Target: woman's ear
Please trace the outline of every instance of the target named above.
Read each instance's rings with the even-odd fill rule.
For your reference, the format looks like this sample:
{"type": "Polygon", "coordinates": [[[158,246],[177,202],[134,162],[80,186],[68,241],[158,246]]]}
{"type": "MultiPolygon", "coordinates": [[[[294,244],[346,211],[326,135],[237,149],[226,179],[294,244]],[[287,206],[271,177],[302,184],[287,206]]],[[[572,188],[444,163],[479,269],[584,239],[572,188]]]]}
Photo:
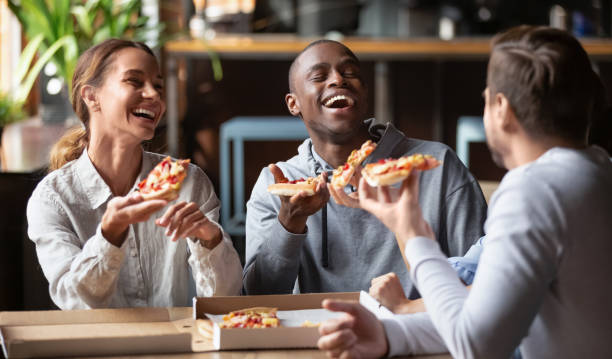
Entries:
{"type": "Polygon", "coordinates": [[[81,97],[91,112],[96,112],[100,111],[100,106],[93,86],[85,85],[80,90],[81,94],[80,92],[81,97]]]}
{"type": "Polygon", "coordinates": [[[299,116],[300,114],[299,104],[296,96],[292,93],[288,93],[287,95],[286,93],[285,99],[289,112],[294,116],[299,116]]]}

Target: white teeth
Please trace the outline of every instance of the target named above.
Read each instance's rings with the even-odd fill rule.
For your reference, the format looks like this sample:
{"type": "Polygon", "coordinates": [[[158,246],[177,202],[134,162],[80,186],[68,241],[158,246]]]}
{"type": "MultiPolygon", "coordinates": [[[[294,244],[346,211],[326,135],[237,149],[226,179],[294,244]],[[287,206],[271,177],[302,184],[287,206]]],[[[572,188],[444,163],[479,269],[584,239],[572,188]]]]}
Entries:
{"type": "Polygon", "coordinates": [[[138,108],[133,111],[134,114],[144,114],[152,118],[155,118],[155,112],[142,108],[138,108]]]}
{"type": "Polygon", "coordinates": [[[327,107],[331,106],[333,103],[339,100],[345,100],[347,101],[349,106],[353,104],[353,100],[350,98],[344,95],[336,95],[326,101],[324,104],[327,107]]]}

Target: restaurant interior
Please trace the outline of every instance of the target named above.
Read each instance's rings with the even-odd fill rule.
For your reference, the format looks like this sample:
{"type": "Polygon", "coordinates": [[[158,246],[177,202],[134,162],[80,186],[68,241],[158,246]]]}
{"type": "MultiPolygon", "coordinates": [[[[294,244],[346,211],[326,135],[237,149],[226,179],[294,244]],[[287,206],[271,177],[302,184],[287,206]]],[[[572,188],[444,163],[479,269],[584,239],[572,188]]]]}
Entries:
{"type": "MultiPolygon", "coordinates": [[[[244,221],[245,203],[260,172],[268,164],[287,159],[297,153],[297,147],[308,135],[298,119],[291,118],[284,99],[288,91],[287,74],[292,60],[311,40],[326,38],[342,41],[350,47],[360,59],[368,90],[369,114],[380,123],[391,122],[409,137],[442,142],[452,148],[482,185],[484,192],[490,194],[506,171],[494,165],[485,142],[482,124],[483,98],[490,38],[497,32],[519,24],[550,25],[568,30],[580,39],[607,88],[612,88],[612,0],[512,0],[193,0],[142,0],[134,16],[145,16],[154,30],[144,38],[157,44],[156,51],[163,70],[167,111],[152,140],[144,145],[149,150],[189,159],[203,169],[213,183],[222,203],[221,223],[231,235],[235,246],[244,262],[244,221]]],[[[24,105],[25,115],[17,121],[2,124],[2,149],[0,183],[0,311],[56,309],[48,295],[48,283],[42,274],[33,243],[27,237],[26,203],[37,183],[46,173],[46,159],[51,145],[75,120],[67,99],[65,82],[51,62],[40,73],[24,105]]],[[[20,54],[33,37],[16,19],[7,0],[0,0],[1,85],[3,91],[10,91],[20,54]]]]}

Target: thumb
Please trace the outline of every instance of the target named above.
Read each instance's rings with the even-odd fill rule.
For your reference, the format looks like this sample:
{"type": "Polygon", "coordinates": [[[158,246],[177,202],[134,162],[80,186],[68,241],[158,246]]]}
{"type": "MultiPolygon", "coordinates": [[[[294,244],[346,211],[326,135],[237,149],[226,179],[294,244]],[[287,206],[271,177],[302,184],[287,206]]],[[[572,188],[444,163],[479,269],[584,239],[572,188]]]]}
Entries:
{"type": "Polygon", "coordinates": [[[273,164],[269,164],[268,167],[268,168],[274,177],[275,183],[286,181],[287,179],[284,175],[282,171],[277,165],[273,164]]]}
{"type": "Polygon", "coordinates": [[[322,303],[323,308],[331,311],[338,312],[344,312],[356,316],[359,314],[361,308],[362,308],[360,304],[356,301],[347,300],[343,300],[325,299],[322,303]]]}

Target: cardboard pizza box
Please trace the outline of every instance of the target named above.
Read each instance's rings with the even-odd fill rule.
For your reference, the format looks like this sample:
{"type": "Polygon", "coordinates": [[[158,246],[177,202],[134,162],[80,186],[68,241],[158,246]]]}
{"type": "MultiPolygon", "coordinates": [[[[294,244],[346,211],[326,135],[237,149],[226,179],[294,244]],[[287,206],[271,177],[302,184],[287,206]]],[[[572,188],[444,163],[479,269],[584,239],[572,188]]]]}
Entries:
{"type": "Polygon", "coordinates": [[[253,349],[308,348],[315,348],[319,335],[317,327],[284,327],[255,329],[233,328],[221,328],[210,320],[205,314],[221,315],[236,310],[253,307],[274,307],[281,311],[297,311],[307,309],[320,309],[322,301],[327,298],[351,300],[359,300],[359,292],[343,292],[341,293],[327,293],[288,295],[266,295],[231,297],[199,297],[193,299],[193,315],[202,336],[207,334],[212,340],[214,348],[218,350],[253,349]]]}
{"type": "Polygon", "coordinates": [[[61,311],[57,310],[17,312],[0,312],[0,336],[4,356],[8,358],[39,357],[56,357],[129,354],[165,353],[182,353],[194,351],[194,346],[199,351],[214,350],[209,341],[207,346],[196,333],[190,307],[183,308],[153,308],[107,309],[61,311]]]}

